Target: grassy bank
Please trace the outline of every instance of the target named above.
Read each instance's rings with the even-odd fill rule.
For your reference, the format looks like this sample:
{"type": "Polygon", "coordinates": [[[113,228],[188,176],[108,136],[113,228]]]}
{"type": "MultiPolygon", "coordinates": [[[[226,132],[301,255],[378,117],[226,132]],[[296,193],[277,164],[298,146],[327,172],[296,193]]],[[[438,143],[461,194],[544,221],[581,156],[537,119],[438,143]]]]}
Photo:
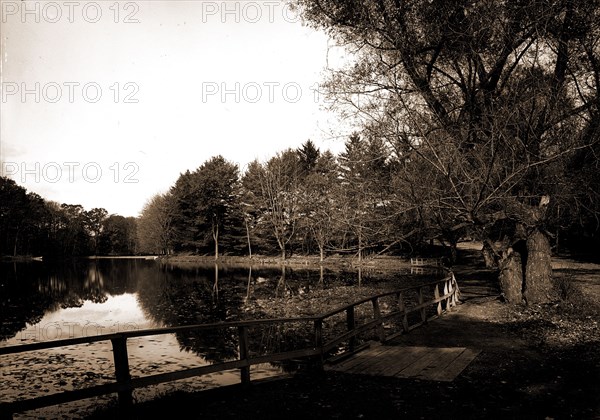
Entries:
{"type": "Polygon", "coordinates": [[[330,256],[321,261],[318,256],[293,256],[284,260],[279,257],[259,255],[253,256],[221,256],[217,259],[209,255],[199,255],[183,254],[179,255],[162,256],[158,259],[164,262],[185,263],[207,265],[216,263],[224,265],[239,266],[277,266],[306,267],[347,268],[360,267],[375,267],[379,269],[402,269],[410,267],[410,258],[399,257],[395,256],[377,256],[365,258],[360,261],[356,258],[351,256],[330,256]]]}

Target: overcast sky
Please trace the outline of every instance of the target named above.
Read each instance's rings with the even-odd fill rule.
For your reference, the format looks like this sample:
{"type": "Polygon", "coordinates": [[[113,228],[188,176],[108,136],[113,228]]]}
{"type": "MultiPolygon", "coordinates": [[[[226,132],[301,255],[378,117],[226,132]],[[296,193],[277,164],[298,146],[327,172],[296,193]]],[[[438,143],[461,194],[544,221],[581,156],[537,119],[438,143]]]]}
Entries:
{"type": "Polygon", "coordinates": [[[166,191],[184,170],[194,170],[210,157],[220,154],[243,167],[253,159],[266,160],[276,152],[312,139],[321,150],[340,151],[344,140],[333,140],[329,134],[336,123],[335,117],[322,111],[323,99],[315,92],[328,62],[337,60],[326,35],[303,26],[295,13],[277,1],[260,1],[36,2],[2,1],[1,40],[1,76],[2,90],[0,132],[0,158],[3,173],[48,200],[82,205],[86,208],[103,207],[112,213],[135,217],[152,194],[166,191]]]}

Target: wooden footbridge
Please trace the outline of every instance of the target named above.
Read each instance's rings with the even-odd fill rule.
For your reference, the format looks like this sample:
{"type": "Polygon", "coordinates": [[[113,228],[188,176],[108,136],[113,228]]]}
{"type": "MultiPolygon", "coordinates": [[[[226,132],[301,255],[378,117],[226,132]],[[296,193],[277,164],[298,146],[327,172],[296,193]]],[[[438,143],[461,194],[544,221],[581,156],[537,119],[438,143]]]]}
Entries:
{"type": "Polygon", "coordinates": [[[67,346],[85,345],[102,341],[110,341],[112,345],[116,381],[81,389],[69,390],[53,394],[0,403],[0,417],[9,418],[15,413],[117,392],[120,406],[125,409],[133,406],[133,389],[219,372],[239,369],[241,383],[246,386],[251,382],[250,367],[257,364],[304,360],[320,368],[356,374],[380,375],[404,378],[412,377],[442,381],[452,381],[476,356],[478,352],[464,348],[432,348],[403,346],[395,339],[395,345],[390,345],[391,341],[449,311],[457,304],[459,291],[454,275],[450,271],[445,278],[429,283],[372,296],[317,316],[293,318],[255,320],[130,331],[95,336],[66,339],[0,348],[0,356],[67,346]],[[203,332],[213,332],[228,330],[231,335],[237,337],[237,358],[193,368],[133,378],[130,373],[127,340],[131,338],[167,334],[180,334],[203,332]]]}
{"type": "Polygon", "coordinates": [[[405,378],[411,378],[450,382],[463,371],[474,358],[478,355],[479,351],[462,347],[439,348],[435,347],[419,347],[395,345],[382,345],[378,344],[356,354],[342,362],[326,366],[324,369],[352,374],[359,374],[405,378]]]}

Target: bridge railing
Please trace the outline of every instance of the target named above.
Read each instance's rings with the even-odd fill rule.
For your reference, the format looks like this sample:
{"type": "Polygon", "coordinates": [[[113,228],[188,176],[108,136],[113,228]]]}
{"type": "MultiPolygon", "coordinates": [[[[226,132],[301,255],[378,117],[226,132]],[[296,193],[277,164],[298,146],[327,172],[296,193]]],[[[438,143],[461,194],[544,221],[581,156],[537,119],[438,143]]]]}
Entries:
{"type": "Polygon", "coordinates": [[[333,332],[328,340],[323,340],[322,349],[324,354],[339,348],[341,343],[346,343],[338,357],[355,352],[358,348],[358,339],[360,335],[367,333],[372,334],[367,339],[375,339],[381,342],[387,342],[424,324],[434,319],[457,304],[459,291],[454,275],[450,275],[444,279],[422,285],[384,293],[366,298],[334,310],[321,316],[316,322],[318,327],[323,328],[329,321],[337,318],[339,322],[330,322],[333,332]],[[346,331],[340,331],[340,317],[345,319],[346,331]]]}
{"type": "Polygon", "coordinates": [[[317,316],[290,318],[253,320],[163,328],[128,331],[89,337],[72,338],[14,346],[0,347],[0,356],[68,346],[84,345],[104,341],[111,341],[116,381],[95,386],[9,402],[0,403],[0,418],[11,418],[13,413],[45,407],[113,393],[117,393],[120,408],[127,410],[133,405],[133,389],[224,371],[239,369],[241,384],[250,385],[250,367],[259,364],[304,359],[315,361],[320,367],[327,359],[353,353],[359,349],[358,339],[366,334],[374,334],[377,340],[384,342],[406,333],[451,309],[458,301],[458,288],[455,276],[451,273],[443,279],[418,286],[405,288],[372,296],[317,316]],[[236,329],[237,355],[234,359],[186,369],[140,377],[132,377],[130,372],[127,340],[133,338],[169,334],[212,331],[225,329],[236,329]],[[300,330],[305,334],[298,348],[267,345],[253,334],[265,330],[279,331],[278,338],[285,340],[286,334],[281,331],[286,329],[288,338],[291,330],[296,336],[300,330]]]}

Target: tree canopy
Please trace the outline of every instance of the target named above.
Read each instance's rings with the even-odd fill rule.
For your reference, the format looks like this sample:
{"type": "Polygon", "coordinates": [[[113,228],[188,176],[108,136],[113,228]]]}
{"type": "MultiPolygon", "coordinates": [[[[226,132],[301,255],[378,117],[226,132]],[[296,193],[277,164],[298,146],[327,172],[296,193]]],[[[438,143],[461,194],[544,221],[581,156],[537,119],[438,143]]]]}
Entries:
{"type": "MultiPolygon", "coordinates": [[[[544,301],[549,274],[547,254],[534,264],[532,258],[541,254],[530,249],[550,249],[536,242],[548,242],[548,221],[557,215],[559,206],[571,216],[597,217],[597,203],[582,208],[580,193],[573,190],[580,181],[580,168],[596,167],[600,125],[600,2],[593,0],[576,2],[571,0],[511,2],[457,0],[395,1],[296,0],[296,4],[309,24],[325,30],[352,53],[353,58],[347,66],[332,71],[324,87],[335,107],[347,116],[353,116],[370,134],[387,142],[403,166],[397,191],[405,202],[416,201],[426,223],[437,224],[439,231],[450,233],[470,229],[485,241],[504,239],[504,248],[495,251],[500,262],[517,253],[514,247],[520,241],[528,243],[519,256],[525,262],[529,256],[530,277],[525,273],[524,291],[535,289],[534,283],[544,283],[538,292],[529,294],[529,302],[544,301]]],[[[597,185],[582,198],[589,203],[591,196],[597,197],[597,185]]]]}

